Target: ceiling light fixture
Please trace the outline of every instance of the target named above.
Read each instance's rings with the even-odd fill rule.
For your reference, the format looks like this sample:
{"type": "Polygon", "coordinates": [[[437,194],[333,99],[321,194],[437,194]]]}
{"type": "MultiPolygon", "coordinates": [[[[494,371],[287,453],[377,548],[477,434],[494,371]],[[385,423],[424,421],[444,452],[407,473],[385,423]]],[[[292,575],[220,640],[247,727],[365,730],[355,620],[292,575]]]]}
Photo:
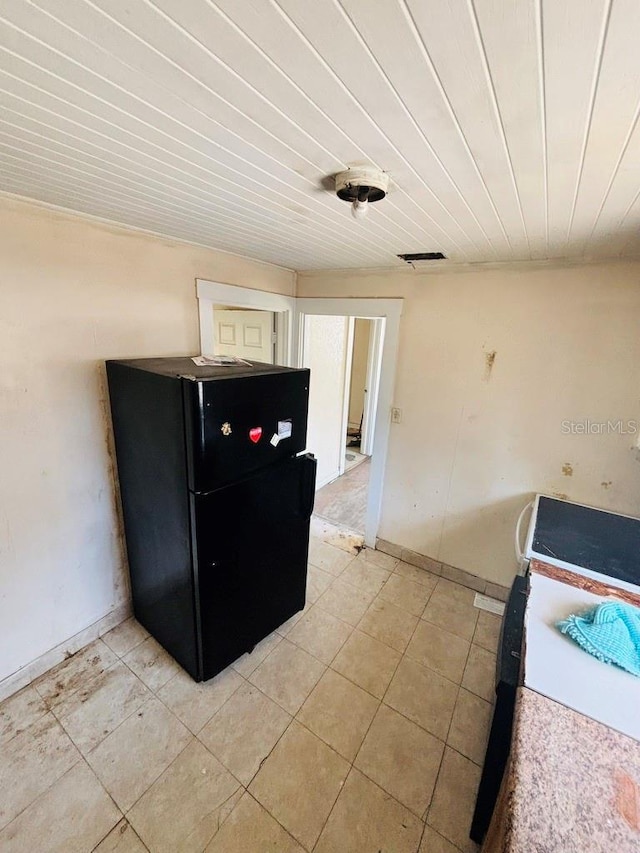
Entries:
{"type": "Polygon", "coordinates": [[[352,206],[351,213],[358,221],[367,215],[370,204],[384,198],[388,192],[389,176],[381,170],[371,167],[353,167],[336,175],[335,180],[336,193],[340,199],[351,202],[352,206]]]}

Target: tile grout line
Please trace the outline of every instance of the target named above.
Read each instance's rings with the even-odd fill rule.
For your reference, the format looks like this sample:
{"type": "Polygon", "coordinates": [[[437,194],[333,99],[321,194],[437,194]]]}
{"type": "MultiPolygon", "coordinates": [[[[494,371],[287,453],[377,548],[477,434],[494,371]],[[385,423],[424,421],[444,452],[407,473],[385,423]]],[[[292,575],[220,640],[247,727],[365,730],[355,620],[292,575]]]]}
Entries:
{"type": "Polygon", "coordinates": [[[125,655],[137,648],[151,636],[152,636],[142,624],[136,619],[135,615],[131,614],[124,619],[124,620],[100,637],[100,638],[111,651],[121,660],[122,660],[125,655]],[[111,647],[105,638],[111,633],[121,627],[126,621],[133,620],[137,626],[138,625],[146,631],[146,636],[142,638],[132,646],[122,653],[122,654],[111,647]]]}
{"type": "Polygon", "coordinates": [[[92,849],[91,853],[95,853],[98,848],[117,827],[124,820],[131,831],[147,853],[149,853],[149,849],[140,837],[133,826],[121,811],[122,816],[116,823],[98,842],[92,849]]]}
{"type": "Polygon", "coordinates": [[[147,787],[133,803],[125,810],[121,809],[124,815],[127,819],[129,814],[137,804],[146,794],[160,778],[184,752],[190,745],[191,741],[188,741],[185,745],[175,756],[167,766],[151,781],[147,787]]]}
{"type": "MultiPolygon", "coordinates": [[[[462,687],[461,683],[464,675],[473,644],[473,636],[475,636],[475,632],[477,625],[477,615],[476,618],[476,624],[473,632],[472,637],[468,642],[469,646],[462,671],[461,679],[460,683],[456,685],[457,689],[455,702],[454,702],[452,715],[448,726],[446,735],[443,741],[441,741],[443,744],[443,750],[441,759],[438,768],[434,782],[433,793],[427,806],[424,812],[424,816],[420,818],[423,822],[423,836],[427,825],[427,820],[431,807],[433,803],[433,796],[435,793],[440,776],[442,765],[444,760],[444,756],[447,748],[451,749],[466,758],[468,758],[453,747],[449,746],[448,740],[451,729],[453,718],[462,687]]],[[[381,703],[386,705],[387,707],[391,707],[385,700],[398,667],[404,658],[406,654],[406,649],[399,663],[385,692],[381,701],[381,703]]],[[[424,613],[430,601],[438,586],[438,583],[436,583],[427,600],[424,607],[423,612],[424,613]]],[[[418,622],[407,645],[407,649],[409,648],[410,642],[418,628],[421,621],[429,621],[424,619],[421,615],[418,619],[418,622]]],[[[437,736],[430,732],[422,726],[416,723],[419,727],[437,739],[440,740],[437,736]]],[[[391,709],[395,711],[405,718],[415,723],[415,721],[411,720],[405,715],[393,708],[391,709]]],[[[431,670],[431,668],[425,665],[425,669],[435,672],[435,670],[431,670]]],[[[451,680],[438,673],[435,673],[449,681],[451,680]]],[[[457,586],[461,586],[454,581],[450,581],[450,583],[456,583],[457,586]]],[[[424,666],[424,664],[420,664],[419,660],[414,662],[419,663],[417,664],[424,666]]],[[[414,660],[413,658],[409,657],[409,660],[414,660]]],[[[435,625],[436,628],[441,626],[435,625]]],[[[428,623],[431,624],[436,624],[434,623],[428,623]]]]}
{"type": "MultiPolygon", "coordinates": [[[[213,835],[212,834],[206,843],[206,847],[202,848],[205,852],[207,848],[215,838],[232,814],[242,798],[248,793],[247,789],[243,784],[239,782],[239,787],[231,794],[218,807],[219,812],[239,791],[242,791],[236,802],[224,819],[220,823],[218,814],[218,825],[213,835]]],[[[232,774],[231,774],[236,781],[240,781],[232,774]]],[[[212,757],[219,761],[215,756],[212,757]]],[[[228,768],[224,767],[229,773],[228,768]]]]}
{"type": "MultiPolygon", "coordinates": [[[[63,732],[68,738],[76,752],[78,753],[78,757],[74,763],[50,783],[46,789],[42,791],[18,812],[3,826],[0,827],[0,835],[18,818],[29,808],[51,790],[68,772],[76,767],[84,757],[80,752],[76,745],[63,728],[63,732]]],[[[58,719],[50,709],[47,713],[51,713],[57,723],[62,727],[58,719]]],[[[38,719],[43,719],[44,716],[38,719]]]]}
{"type": "MultiPolygon", "coordinates": [[[[245,793],[261,808],[267,813],[290,838],[304,850],[305,849],[301,842],[296,838],[292,834],[278,819],[275,815],[273,815],[269,809],[261,802],[255,796],[248,788],[248,785],[245,789],[245,793]]],[[[224,824],[228,819],[231,815],[235,809],[235,806],[234,809],[228,816],[223,823],[224,824]]],[[[266,758],[261,761],[260,768],[266,759],[266,758]]],[[[251,781],[253,780],[259,771],[257,771],[251,781]]],[[[270,751],[269,755],[272,753],[270,751]]],[[[288,731],[288,725],[287,728],[288,731]]]]}
{"type": "MultiPolygon", "coordinates": [[[[208,751],[224,768],[238,784],[238,788],[224,801],[225,803],[241,788],[246,790],[242,784],[224,764],[214,755],[206,747],[196,736],[191,733],[191,739],[176,755],[171,761],[147,787],[127,810],[123,810],[118,806],[127,822],[138,837],[138,833],[135,829],[128,816],[135,807],[157,782],[188,748],[192,743],[194,739],[208,751]]],[[[209,844],[213,837],[206,843],[209,844]]],[[[220,807],[225,804],[223,802],[220,807]]]]}
{"type": "MultiPolygon", "coordinates": [[[[406,650],[408,649],[413,638],[420,624],[421,616],[419,616],[415,627],[412,633],[404,653],[402,655],[400,660],[397,665],[384,693],[380,704],[384,704],[388,707],[392,707],[384,701],[389,691],[391,684],[400,665],[406,654],[406,650]]],[[[419,816],[419,818],[422,822],[423,828],[420,841],[417,850],[419,850],[419,847],[422,841],[426,825],[426,815],[430,807],[436,787],[442,761],[446,747],[446,741],[445,741],[442,754],[434,781],[433,791],[429,800],[429,803],[426,808],[424,813],[425,817],[419,816]]],[[[423,614],[437,588],[437,582],[434,587],[429,594],[429,595],[422,611],[423,614]]],[[[426,731],[427,730],[420,726],[419,727],[426,731]]],[[[408,719],[410,718],[404,717],[408,719]]],[[[431,734],[433,733],[427,732],[431,734]]]]}
{"type": "Polygon", "coordinates": [[[345,777],[344,781],[341,785],[338,794],[333,802],[325,820],[323,823],[318,835],[311,849],[311,853],[315,850],[331,817],[337,802],[345,787],[349,777],[355,768],[353,763],[349,763],[349,768],[345,777]]]}
{"type": "MultiPolygon", "coordinates": [[[[287,725],[270,750],[261,760],[257,769],[244,789],[281,827],[295,842],[305,849],[303,844],[285,827],[263,802],[262,802],[249,790],[249,786],[253,783],[263,766],[274,751],[287,732],[288,732],[294,722],[304,729],[319,740],[340,758],[350,764],[351,769],[351,764],[330,745],[325,742],[321,737],[311,730],[301,721],[297,719],[297,716],[293,715],[287,725]]],[[[336,797],[336,801],[340,794],[344,785],[344,782],[336,797]]],[[[314,844],[314,848],[322,832],[322,828],[314,844]]],[[[330,811],[333,810],[334,801],[330,811]]],[[[302,708],[303,702],[298,711],[302,708]]],[[[314,687],[311,692],[316,688],[314,687]]],[[[269,700],[270,697],[266,696],[269,700]]],[[[260,690],[257,687],[255,689],[260,690]]],[[[345,783],[347,778],[345,777],[345,783]]],[[[214,755],[214,757],[218,757],[214,755]]]]}
{"type": "MultiPolygon", "coordinates": [[[[221,804],[221,808],[241,788],[244,793],[247,789],[244,786],[222,762],[199,740],[199,738],[187,729],[192,738],[189,741],[176,755],[171,761],[147,787],[127,810],[122,809],[116,805],[122,813],[124,818],[135,833],[139,837],[138,833],[128,817],[131,812],[140,801],[167,771],[191,745],[193,740],[197,740],[200,745],[217,761],[219,762],[238,784],[238,788],[221,804]]],[[[207,844],[209,844],[215,835],[208,840],[207,844]]]]}
{"type": "MultiPolygon", "coordinates": [[[[451,729],[453,718],[462,687],[462,682],[473,644],[472,639],[469,642],[469,648],[465,659],[465,663],[462,672],[461,679],[456,696],[456,701],[454,705],[454,710],[449,725],[445,742],[445,746],[434,784],[434,795],[440,780],[445,753],[448,745],[448,739],[451,729]]],[[[424,816],[425,828],[428,824],[428,820],[433,803],[433,796],[425,812],[424,816]]],[[[474,636],[475,634],[475,626],[474,628],[474,636]]],[[[447,838],[446,840],[451,840],[447,838]]],[[[477,618],[476,625],[477,627],[477,618]]]]}
{"type": "MultiPolygon", "coordinates": [[[[125,813],[115,801],[111,794],[105,787],[95,771],[89,763],[84,753],[74,739],[72,735],[67,729],[61,716],[56,711],[60,704],[49,706],[48,701],[42,694],[34,682],[33,682],[25,687],[33,687],[33,688],[42,701],[46,709],[46,712],[35,720],[31,725],[46,717],[47,713],[51,715],[69,741],[72,745],[78,756],[74,764],[54,780],[52,782],[48,787],[32,800],[5,825],[8,826],[25,811],[47,793],[69,772],[82,762],[84,762],[89,769],[92,775],[95,777],[99,784],[112,801],[117,809],[123,817],[125,817],[125,813]]],[[[116,661],[91,678],[89,683],[92,684],[106,672],[113,668],[118,662],[122,662],[126,666],[128,665],[106,644],[105,644],[116,657],[116,661]]],[[[123,720],[115,727],[114,731],[127,719],[128,719],[142,707],[148,700],[146,700],[135,709],[123,720]]],[[[67,698],[71,698],[79,693],[84,688],[80,686],[72,691],[67,698]]],[[[135,673],[133,673],[137,680],[139,680],[147,690],[148,688],[135,673]]],[[[91,748],[90,752],[102,743],[106,739],[107,735],[96,746],[91,748]]],[[[99,640],[102,641],[102,637],[97,639],[88,644],[84,648],[99,640]]],[[[67,661],[60,663],[66,663],[76,655],[72,655],[67,661]]],[[[57,663],[56,667],[51,668],[52,670],[61,665],[57,663]]],[[[7,743],[14,739],[12,736],[7,743]]],[[[77,653],[83,650],[79,649],[77,653]]],[[[42,676],[47,675],[44,672],[42,676]]],[[[109,832],[114,828],[112,826],[109,832]]],[[[23,734],[21,732],[17,734],[23,734]]],[[[114,825],[118,823],[120,819],[114,825]]],[[[12,697],[7,697],[8,699],[12,697]]],[[[28,729],[23,730],[27,731],[28,729]]]]}
{"type": "MultiPolygon", "coordinates": [[[[115,801],[112,796],[106,788],[68,733],[63,729],[78,754],[78,759],[49,785],[46,789],[42,791],[22,809],[6,824],[0,830],[0,835],[10,827],[12,823],[45,796],[68,774],[82,763],[86,765],[89,771],[95,779],[107,796],[113,803],[120,816],[108,831],[104,837],[99,840],[93,849],[98,846],[121,820],[126,818],[125,814],[115,801]]],[[[57,717],[51,712],[56,721],[62,728],[62,725],[57,717]]]]}
{"type": "MultiPolygon", "coordinates": [[[[98,783],[112,802],[121,816],[105,835],[102,839],[100,839],[93,849],[95,849],[113,830],[120,822],[122,819],[127,820],[127,823],[138,838],[138,834],[130,824],[126,817],[124,812],[116,802],[112,795],[106,788],[89,763],[84,755],[82,755],[82,759],[98,783]]],[[[146,847],[141,838],[140,840],[142,844],[146,847]]]]}
{"type": "MultiPolygon", "coordinates": [[[[97,744],[89,750],[89,754],[99,747],[104,741],[118,730],[126,722],[154,699],[156,700],[182,725],[192,738],[196,737],[175,713],[172,709],[168,707],[152,688],[147,685],[131,668],[123,658],[118,658],[149,692],[151,696],[147,698],[135,709],[128,715],[107,735],[97,744]]],[[[128,809],[124,810],[116,803],[117,808],[119,809],[125,818],[128,814],[139,801],[171,765],[185,750],[190,745],[191,739],[176,755],[172,760],[150,783],[145,790],[128,809]]],[[[59,723],[82,757],[86,762],[98,780],[101,781],[84,755],[67,732],[62,723],[56,716],[59,723]]],[[[158,688],[159,691],[175,677],[180,673],[176,673],[158,688]]],[[[139,643],[135,648],[143,643],[139,643]]]]}
{"type": "MultiPolygon", "coordinates": [[[[378,700],[379,704],[373,719],[368,727],[361,744],[359,749],[355,756],[354,760],[351,764],[351,768],[347,777],[347,779],[352,770],[356,770],[361,773],[375,785],[387,795],[392,797],[397,803],[398,801],[390,794],[373,780],[369,779],[366,773],[356,767],[355,762],[362,748],[362,745],[364,742],[373,722],[379,711],[380,707],[384,704],[388,707],[391,707],[384,701],[394,677],[400,664],[404,658],[406,654],[406,648],[403,653],[402,653],[399,661],[395,668],[388,685],[384,692],[382,699],[377,698],[379,697],[374,697],[378,700]]],[[[434,784],[433,793],[435,793],[440,776],[444,757],[447,747],[453,751],[456,752],[464,758],[468,758],[466,760],[473,761],[466,756],[465,756],[457,750],[449,745],[447,741],[449,736],[453,719],[453,715],[455,712],[455,708],[457,704],[460,694],[462,687],[461,683],[456,685],[457,689],[456,698],[454,705],[454,708],[451,719],[449,722],[449,724],[446,737],[443,743],[443,752],[435,779],[434,784]]],[[[473,638],[475,637],[475,633],[477,628],[477,614],[476,616],[476,623],[473,630],[471,638],[467,641],[468,643],[468,649],[467,653],[465,657],[464,665],[462,669],[462,673],[460,679],[460,683],[464,675],[471,651],[473,644],[473,638]]],[[[426,809],[424,813],[424,818],[418,816],[418,819],[422,822],[423,828],[420,841],[418,845],[418,849],[422,841],[422,839],[426,830],[427,824],[428,826],[427,820],[429,812],[433,803],[433,794],[426,809]]],[[[430,623],[429,620],[425,620],[422,615],[418,617],[418,621],[407,644],[407,648],[408,648],[412,638],[419,626],[420,621],[424,621],[435,626],[436,627],[442,630],[447,630],[442,628],[434,623],[430,623]]],[[[437,580],[434,587],[431,591],[423,609],[422,613],[424,613],[429,602],[438,585],[438,582],[441,578],[441,576],[434,576],[437,580]]],[[[392,571],[388,573],[389,577],[385,581],[385,582],[376,595],[376,599],[377,598],[391,576],[398,573],[396,572],[397,566],[402,562],[401,560],[396,563],[396,565],[392,571]]],[[[332,813],[335,806],[335,801],[334,804],[324,824],[319,836],[318,835],[318,840],[319,840],[330,817],[332,813]]],[[[463,585],[458,583],[458,582],[447,579],[450,584],[464,588],[462,589],[468,589],[463,585]]],[[[361,687],[354,682],[350,679],[345,676],[341,676],[346,678],[348,681],[361,689],[364,689],[368,694],[374,696],[370,693],[366,689],[361,687]]],[[[397,712],[406,719],[410,721],[410,722],[414,722],[400,712],[397,712]]],[[[418,727],[435,737],[438,737],[429,732],[421,726],[418,727]]],[[[421,584],[417,581],[411,581],[417,585],[424,586],[421,584]]],[[[327,667],[332,669],[332,671],[337,672],[337,670],[334,670],[331,664],[327,667]]],[[[350,626],[355,630],[359,630],[357,626],[350,626]]],[[[457,846],[452,842],[448,842],[453,844],[454,847],[458,850],[457,846]]],[[[406,809],[411,813],[415,815],[415,813],[411,812],[411,809],[406,809]]],[[[401,803],[400,804],[404,808],[408,808],[401,803]]],[[[445,840],[449,841],[449,839],[446,839],[445,836],[439,836],[445,838],[445,840]]],[[[424,571],[429,575],[432,574],[432,573],[424,571]]],[[[341,576],[342,572],[340,575],[336,576],[336,579],[341,576]]],[[[413,660],[413,658],[409,657],[408,660],[413,660]]],[[[425,668],[430,670],[431,667],[425,667],[425,668]]],[[[404,580],[410,580],[412,579],[406,578],[404,580]]],[[[318,842],[316,840],[316,845],[314,845],[314,849],[318,842]]],[[[458,636],[459,635],[451,634],[454,636],[458,636]]],[[[338,652],[333,660],[337,657],[338,652]]],[[[334,583],[332,580],[332,584],[328,585],[330,586],[334,583]]],[[[395,602],[388,602],[392,604],[395,602]]],[[[342,675],[341,672],[337,674],[342,675]]],[[[406,613],[410,612],[405,610],[406,613]]],[[[349,583],[346,580],[345,583],[349,583]]],[[[355,588],[355,585],[351,585],[355,588]]],[[[378,642],[382,642],[379,639],[378,642]]],[[[435,672],[435,670],[431,670],[431,671],[435,672]]],[[[315,602],[317,603],[318,598],[315,602]]],[[[386,646],[387,644],[382,643],[386,646]]],[[[382,568],[378,566],[377,568],[382,568]]],[[[452,633],[451,631],[447,633],[452,633]]],[[[372,639],[377,639],[376,637],[372,639]]],[[[439,835],[441,833],[436,833],[439,835]]],[[[419,663],[418,661],[415,662],[419,663]]],[[[346,778],[345,783],[346,785],[346,778]]],[[[429,828],[433,829],[432,827],[429,828]]],[[[337,797],[336,800],[337,803],[337,797]]],[[[437,831],[438,830],[432,830],[437,831]]],[[[375,602],[375,597],[374,600],[375,602]]],[[[397,606],[399,605],[394,605],[397,606]]],[[[399,608],[402,609],[404,608],[399,608]]],[[[335,617],[338,618],[340,617],[335,617]]],[[[367,632],[362,632],[365,633],[367,632]]],[[[292,642],[294,641],[289,641],[292,642]]],[[[438,674],[440,673],[435,673],[438,674]]],[[[445,676],[440,676],[443,677],[445,676]]],[[[446,679],[449,680],[451,679],[446,679]]],[[[396,709],[391,709],[394,710],[396,709]]],[[[471,762],[474,763],[476,762],[471,762]]]]}
{"type": "MultiPolygon", "coordinates": [[[[241,675],[237,670],[232,670],[243,679],[243,683],[238,685],[217,709],[211,715],[203,725],[199,728],[197,732],[192,732],[193,736],[195,737],[208,749],[204,743],[200,739],[200,735],[217,714],[223,710],[226,706],[236,695],[241,688],[248,684],[249,685],[260,692],[258,688],[241,675]]],[[[167,705],[163,702],[168,709],[171,710],[167,705]]],[[[161,703],[164,700],[160,699],[161,703]]]]}
{"type": "MultiPolygon", "coordinates": [[[[290,718],[284,730],[277,739],[267,755],[262,758],[257,769],[247,784],[239,782],[249,794],[249,785],[254,781],[262,766],[266,761],[289,728],[296,716],[292,715],[254,684],[247,681],[251,688],[256,690],[270,701],[277,705],[282,710],[289,714],[290,718]]],[[[210,718],[200,730],[198,734],[194,736],[207,750],[218,761],[233,775],[232,771],[228,768],[226,764],[200,739],[200,735],[204,729],[213,719],[227,704],[240,688],[239,686],[235,692],[230,696],[210,718]]]]}
{"type": "MultiPolygon", "coordinates": [[[[360,773],[372,783],[382,791],[383,791],[385,795],[389,796],[396,802],[412,814],[416,815],[399,801],[392,795],[379,785],[373,780],[365,773],[363,771],[356,767],[355,763],[361,750],[364,743],[373,723],[376,718],[383,703],[383,699],[394,676],[401,661],[402,661],[403,655],[401,654],[400,658],[389,681],[389,684],[385,690],[382,698],[374,697],[378,702],[378,705],[376,711],[371,720],[365,732],[359,747],[355,755],[353,760],[349,762],[349,770],[342,785],[341,784],[341,789],[335,799],[331,807],[330,811],[329,811],[316,840],[313,846],[312,850],[315,849],[328,823],[335,808],[337,802],[346,784],[349,777],[354,770],[360,773]]],[[[359,687],[364,690],[363,688],[353,682],[347,678],[350,683],[354,684],[354,686],[359,687]]],[[[381,588],[382,589],[386,583],[389,578],[386,579],[381,588]]],[[[332,661],[333,662],[339,653],[339,650],[334,657],[332,661]]],[[[337,672],[337,670],[333,670],[330,664],[328,667],[332,669],[332,671],[337,672]]],[[[357,629],[353,628],[352,634],[357,629]]],[[[374,695],[365,690],[369,695],[374,695]]],[[[415,627],[412,633],[412,637],[415,631],[415,627]]],[[[422,820],[419,816],[417,820],[422,820]]],[[[424,822],[423,824],[423,833],[424,831],[424,822]]],[[[332,750],[338,754],[336,750],[332,750]]],[[[379,595],[380,590],[376,596],[379,595]]],[[[319,737],[318,734],[314,736],[319,737]]],[[[388,575],[391,576],[392,572],[388,575]]],[[[340,672],[338,675],[342,675],[340,672]]],[[[428,597],[430,598],[431,593],[428,597]]],[[[417,629],[417,623],[416,626],[417,629]]],[[[347,676],[341,676],[346,677],[347,676]]],[[[322,738],[319,739],[322,740],[322,738]]]]}
{"type": "MultiPolygon", "coordinates": [[[[424,833],[424,829],[425,823],[420,816],[415,815],[415,813],[410,809],[398,800],[384,788],[368,776],[364,771],[357,767],[355,763],[362,749],[363,745],[370,730],[383,704],[389,707],[384,701],[384,699],[394,678],[398,668],[404,657],[404,653],[400,653],[400,658],[398,662],[395,667],[388,684],[383,693],[382,697],[378,698],[379,697],[375,697],[378,701],[378,706],[374,715],[366,730],[359,747],[353,760],[351,763],[351,766],[346,778],[345,779],[345,784],[350,773],[354,770],[361,773],[366,778],[375,785],[387,795],[391,797],[395,802],[397,802],[410,813],[417,817],[418,821],[419,819],[423,825],[422,831],[419,844],[421,843],[422,836],[424,833]]],[[[318,837],[318,839],[320,838],[328,821],[335,806],[335,801],[325,823],[318,837]]],[[[407,644],[407,648],[419,624],[419,620],[415,626],[408,643],[407,644]]],[[[425,608],[433,593],[433,589],[431,593],[430,593],[426,603],[425,604],[425,608]]],[[[384,588],[384,583],[380,591],[384,588]]],[[[379,639],[378,642],[382,642],[379,639]]],[[[406,716],[405,719],[409,719],[406,716]]],[[[373,695],[372,693],[368,695],[373,695]]],[[[392,574],[394,573],[390,573],[390,575],[392,574]]],[[[435,791],[435,784],[434,789],[435,791]]],[[[336,800],[337,803],[337,797],[336,800]]],[[[387,644],[382,644],[385,645],[387,644]]],[[[351,679],[346,679],[349,680],[351,679]]],[[[355,685],[358,686],[360,685],[355,685]]],[[[365,688],[360,688],[363,689],[365,688]]],[[[394,710],[396,709],[391,709],[394,710]]]]}
{"type": "MultiPolygon", "coordinates": [[[[391,650],[401,655],[401,660],[398,664],[398,667],[406,655],[410,661],[416,663],[429,671],[434,673],[440,677],[443,678],[458,687],[462,686],[457,683],[450,678],[441,674],[426,664],[422,663],[416,659],[407,654],[407,650],[410,644],[412,638],[419,626],[421,621],[425,622],[430,625],[440,630],[444,631],[452,636],[465,640],[469,645],[469,650],[465,659],[465,663],[463,669],[463,675],[464,673],[464,668],[466,668],[466,664],[471,650],[471,646],[475,644],[472,641],[453,633],[444,628],[443,628],[435,623],[429,621],[425,619],[422,616],[416,617],[418,621],[417,622],[415,629],[414,629],[405,649],[402,653],[399,650],[392,647],[385,643],[381,640],[369,634],[365,631],[359,627],[359,623],[355,626],[351,626],[353,630],[352,629],[352,633],[357,630],[364,634],[371,639],[384,645],[391,650]]],[[[340,651],[339,650],[330,664],[325,664],[321,661],[318,661],[326,667],[332,669],[332,671],[340,675],[347,680],[352,684],[357,687],[365,691],[367,694],[380,701],[384,701],[384,700],[372,693],[365,687],[358,684],[346,675],[339,671],[333,668],[333,664],[340,651]]],[[[386,599],[382,600],[401,610],[406,614],[414,616],[416,614],[412,614],[408,611],[398,605],[396,605],[392,602],[391,602],[386,599]]],[[[435,589],[430,593],[430,594],[425,606],[426,607],[435,589]]],[[[288,641],[294,645],[298,645],[292,640],[288,641]]],[[[474,694],[472,695],[478,695],[472,692],[474,691],[468,691],[474,694]]],[[[314,656],[315,661],[319,659],[314,656]]],[[[397,666],[395,671],[394,669],[394,675],[397,669],[397,666]]],[[[283,637],[284,640],[288,637],[283,637]]],[[[393,681],[394,676],[391,676],[393,681]]],[[[348,625],[351,623],[344,623],[348,625]]],[[[489,650],[485,649],[485,651],[491,651],[489,650]]],[[[306,653],[311,654],[310,651],[306,653]]],[[[334,618],[340,618],[339,616],[334,618]]],[[[307,651],[304,648],[303,651],[307,651]]],[[[385,696],[387,691],[385,690],[385,696]]],[[[483,698],[482,696],[477,698],[483,698]]],[[[390,686],[391,681],[388,685],[390,686]]],[[[334,615],[333,613],[329,615],[334,615]]],[[[344,643],[348,642],[348,640],[344,643]]],[[[432,734],[431,732],[428,733],[432,734]]]]}

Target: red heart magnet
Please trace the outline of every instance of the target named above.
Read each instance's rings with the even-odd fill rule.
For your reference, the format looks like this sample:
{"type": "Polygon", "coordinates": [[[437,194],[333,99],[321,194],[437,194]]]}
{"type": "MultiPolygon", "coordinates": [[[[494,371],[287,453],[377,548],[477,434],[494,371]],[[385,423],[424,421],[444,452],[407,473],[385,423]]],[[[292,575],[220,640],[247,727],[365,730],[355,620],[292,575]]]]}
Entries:
{"type": "Polygon", "coordinates": [[[257,444],[260,440],[262,436],[262,427],[254,427],[249,430],[249,437],[252,442],[257,444]]]}

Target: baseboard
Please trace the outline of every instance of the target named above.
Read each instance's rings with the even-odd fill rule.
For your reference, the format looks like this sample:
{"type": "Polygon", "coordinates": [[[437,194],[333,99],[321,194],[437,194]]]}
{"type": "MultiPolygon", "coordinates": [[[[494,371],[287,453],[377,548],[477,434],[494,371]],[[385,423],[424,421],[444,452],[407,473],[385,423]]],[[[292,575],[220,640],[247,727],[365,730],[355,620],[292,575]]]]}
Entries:
{"type": "Polygon", "coordinates": [[[126,619],[132,614],[131,602],[125,602],[112,610],[105,616],[62,643],[53,648],[0,681],[0,701],[15,693],[32,682],[53,667],[82,648],[105,634],[126,619]]]}
{"type": "Polygon", "coordinates": [[[488,581],[467,571],[443,563],[432,558],[383,539],[376,539],[376,549],[412,565],[434,574],[455,582],[470,589],[501,601],[507,601],[509,591],[508,587],[488,581]]]}

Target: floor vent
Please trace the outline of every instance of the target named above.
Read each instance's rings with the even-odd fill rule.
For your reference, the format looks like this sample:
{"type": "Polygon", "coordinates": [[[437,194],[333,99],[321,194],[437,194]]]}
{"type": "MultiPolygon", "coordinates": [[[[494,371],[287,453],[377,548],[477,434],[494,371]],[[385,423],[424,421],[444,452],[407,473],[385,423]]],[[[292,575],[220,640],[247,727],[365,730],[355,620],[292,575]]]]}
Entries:
{"type": "Polygon", "coordinates": [[[484,595],[476,593],[474,600],[474,607],[481,609],[502,616],[506,605],[502,602],[484,595]]]}

